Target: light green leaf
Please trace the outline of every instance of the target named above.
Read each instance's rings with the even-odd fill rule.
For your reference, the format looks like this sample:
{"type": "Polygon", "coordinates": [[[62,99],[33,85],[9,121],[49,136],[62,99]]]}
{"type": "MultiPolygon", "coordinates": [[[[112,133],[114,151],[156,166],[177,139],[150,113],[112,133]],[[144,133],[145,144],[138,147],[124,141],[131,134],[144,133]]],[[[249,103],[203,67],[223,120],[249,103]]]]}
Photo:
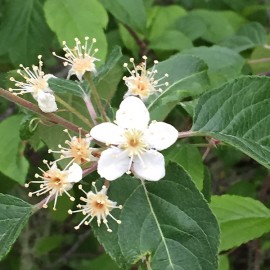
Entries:
{"type": "Polygon", "coordinates": [[[237,29],[236,27],[240,27],[245,21],[245,20],[237,14],[232,12],[228,13],[229,12],[217,11],[206,10],[200,9],[202,10],[194,10],[190,12],[188,16],[193,16],[198,18],[202,24],[206,25],[206,31],[202,32],[201,38],[209,42],[216,43],[220,42],[225,38],[234,34],[237,29]]]}
{"type": "Polygon", "coordinates": [[[175,50],[180,51],[184,49],[192,48],[193,46],[192,41],[186,35],[179,31],[175,30],[167,30],[162,36],[157,38],[150,41],[149,48],[156,50],[175,50]]]}
{"type": "Polygon", "coordinates": [[[49,55],[49,48],[53,36],[45,21],[42,3],[44,1],[36,0],[14,0],[12,1],[7,1],[7,8],[1,25],[0,32],[1,39],[0,40],[0,54],[8,53],[11,60],[14,65],[18,65],[22,63],[25,65],[30,65],[36,62],[38,54],[49,55]]]}
{"type": "Polygon", "coordinates": [[[156,6],[152,8],[149,17],[148,21],[149,29],[149,33],[148,38],[150,41],[157,40],[158,38],[162,39],[164,34],[166,34],[167,31],[172,30],[176,30],[175,23],[179,18],[183,16],[187,13],[182,7],[175,5],[171,5],[169,6],[156,6]]]}
{"type": "Polygon", "coordinates": [[[135,31],[139,31],[142,35],[145,31],[146,27],[146,16],[145,5],[143,0],[136,0],[138,1],[130,0],[116,0],[112,1],[104,0],[100,0],[100,1],[107,10],[120,22],[127,25],[133,29],[135,31]]]}
{"type": "Polygon", "coordinates": [[[228,256],[226,255],[220,255],[219,258],[219,266],[218,270],[230,270],[230,266],[228,256]]]}
{"type": "Polygon", "coordinates": [[[270,101],[270,78],[266,77],[252,77],[244,76],[224,85],[216,90],[207,93],[200,98],[196,110],[192,130],[197,132],[203,136],[210,136],[227,143],[235,147],[248,155],[266,167],[270,169],[270,136],[269,132],[270,118],[270,113],[269,109],[270,101]]]}
{"type": "Polygon", "coordinates": [[[0,192],[0,260],[8,253],[12,245],[16,240],[31,214],[31,205],[15,197],[9,195],[1,194],[0,192]]]}
{"type": "Polygon", "coordinates": [[[270,210],[267,208],[260,202],[251,198],[244,197],[231,195],[223,195],[221,196],[213,196],[210,205],[217,218],[221,228],[221,242],[220,251],[227,250],[240,245],[249,241],[257,238],[266,233],[270,231],[270,210]]]}
{"type": "Polygon", "coordinates": [[[240,75],[245,61],[239,54],[234,51],[230,49],[218,46],[213,46],[211,47],[198,47],[183,51],[182,53],[185,54],[196,56],[200,58],[205,61],[209,68],[208,75],[210,79],[213,86],[218,86],[223,83],[227,81],[240,75]]]}
{"type": "Polygon", "coordinates": [[[147,100],[147,106],[150,112],[151,116],[153,120],[163,120],[169,113],[183,98],[191,96],[195,97],[207,90],[208,86],[207,66],[203,61],[196,57],[178,54],[158,64],[157,68],[158,72],[156,77],[157,79],[161,77],[166,73],[170,75],[162,82],[169,81],[169,86],[160,93],[152,96],[147,100]]]}
{"type": "Polygon", "coordinates": [[[152,269],[159,270],[169,269],[172,270],[180,269],[205,270],[217,270],[217,250],[219,242],[219,230],[215,218],[209,209],[206,202],[185,171],[180,167],[174,164],[170,164],[167,169],[165,178],[157,182],[147,182],[143,183],[133,177],[124,176],[110,184],[109,197],[124,206],[119,217],[119,211],[115,210],[112,214],[123,222],[119,225],[111,220],[109,224],[113,231],[111,234],[106,233],[106,226],[97,227],[95,223],[91,224],[100,243],[104,245],[106,251],[125,270],[148,254],[152,269]]]}
{"type": "Polygon", "coordinates": [[[107,52],[107,41],[104,33],[104,29],[107,25],[108,21],[108,17],[107,13],[101,4],[96,0],[57,0],[59,1],[51,0],[47,0],[44,7],[45,12],[45,16],[50,27],[56,34],[59,42],[66,41],[69,47],[73,48],[75,44],[74,38],[79,38],[83,42],[85,36],[89,36],[91,39],[96,38],[98,42],[94,46],[100,50],[96,55],[97,58],[104,60],[107,52]]]}
{"type": "Polygon", "coordinates": [[[28,170],[29,164],[27,160],[23,155],[23,145],[20,139],[19,131],[20,127],[20,123],[23,117],[18,115],[16,116],[12,116],[8,118],[0,123],[0,132],[1,136],[0,145],[0,170],[2,173],[18,183],[23,184],[25,180],[28,170]]]}
{"type": "Polygon", "coordinates": [[[191,177],[191,178],[194,182],[199,190],[202,190],[203,186],[204,176],[204,168],[202,160],[202,157],[198,149],[194,146],[187,144],[176,143],[171,147],[167,150],[163,151],[163,153],[165,156],[167,162],[172,161],[182,166],[191,177]]]}
{"type": "Polygon", "coordinates": [[[222,46],[224,46],[232,49],[237,52],[239,52],[243,51],[247,49],[253,48],[259,45],[263,45],[266,44],[266,32],[263,26],[260,24],[256,22],[252,22],[243,26],[238,30],[236,34],[226,39],[219,44],[222,46]]]}

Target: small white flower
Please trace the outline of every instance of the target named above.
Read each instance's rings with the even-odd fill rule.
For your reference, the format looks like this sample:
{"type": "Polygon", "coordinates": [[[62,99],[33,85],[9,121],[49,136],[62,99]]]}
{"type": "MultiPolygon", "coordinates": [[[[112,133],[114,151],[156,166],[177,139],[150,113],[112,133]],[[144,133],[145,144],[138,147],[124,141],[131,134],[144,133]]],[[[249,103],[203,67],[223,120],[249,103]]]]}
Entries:
{"type": "Polygon", "coordinates": [[[139,96],[142,100],[145,100],[151,95],[158,92],[162,92],[161,86],[169,86],[168,82],[162,83],[159,82],[168,76],[168,74],[166,74],[161,78],[157,80],[156,81],[154,77],[157,72],[156,66],[158,63],[157,59],[154,61],[154,65],[151,69],[147,70],[147,62],[146,64],[147,57],[143,55],[143,61],[140,65],[136,66],[135,66],[133,58],[130,58],[130,61],[133,65],[134,70],[130,70],[127,63],[124,64],[124,68],[125,66],[129,72],[131,76],[127,77],[123,77],[123,79],[128,88],[128,90],[124,97],[126,97],[131,95],[135,96],[139,96]]]}
{"type": "Polygon", "coordinates": [[[80,205],[80,203],[77,207],[81,209],[79,210],[74,210],[76,211],[69,210],[68,213],[70,214],[80,212],[82,212],[85,216],[79,225],[75,226],[75,229],[79,229],[82,224],[89,225],[89,224],[96,216],[98,225],[99,227],[102,221],[106,226],[108,232],[112,232],[108,225],[107,216],[109,216],[113,219],[119,224],[121,224],[121,221],[116,219],[115,217],[111,215],[111,211],[116,208],[122,209],[121,205],[117,206],[117,203],[110,200],[109,199],[107,195],[107,190],[106,186],[102,186],[102,189],[99,191],[97,191],[94,181],[92,184],[94,186],[95,192],[95,193],[91,191],[87,193],[83,190],[82,185],[79,185],[79,189],[80,189],[85,193],[86,197],[87,198],[81,197],[80,199],[85,203],[84,205],[80,205]]]}
{"type": "Polygon", "coordinates": [[[50,167],[45,159],[43,162],[47,165],[48,169],[49,170],[45,171],[39,168],[43,173],[43,175],[35,174],[35,178],[39,178],[42,180],[32,181],[28,182],[30,183],[25,184],[25,187],[29,187],[29,184],[33,183],[40,184],[40,189],[34,192],[29,192],[29,197],[32,197],[34,195],[39,196],[49,192],[49,195],[43,205],[43,208],[47,208],[47,204],[54,195],[54,204],[53,209],[56,210],[56,207],[58,196],[62,196],[64,193],[68,195],[71,201],[75,201],[75,198],[71,196],[68,192],[73,186],[74,183],[79,182],[82,178],[82,171],[81,167],[77,164],[69,165],[63,170],[58,169],[56,163],[55,163],[50,167]]]}
{"type": "Polygon", "coordinates": [[[93,155],[98,154],[95,148],[90,147],[90,144],[92,140],[89,134],[84,138],[82,138],[81,133],[81,128],[79,128],[79,137],[75,136],[72,137],[69,133],[67,129],[63,130],[69,135],[70,140],[66,140],[65,142],[68,146],[69,147],[64,147],[60,145],[57,146],[61,149],[59,151],[55,151],[50,149],[47,151],[50,153],[57,153],[61,154],[60,158],[53,162],[57,162],[64,159],[71,158],[71,162],[74,162],[80,165],[86,162],[96,161],[97,159],[98,158],[93,155]]]}
{"type": "Polygon", "coordinates": [[[159,180],[164,177],[165,173],[164,156],[155,150],[163,150],[169,147],[177,140],[178,134],[177,130],[172,126],[166,123],[153,121],[148,125],[150,119],[148,110],[140,99],[136,97],[130,96],[123,100],[118,111],[116,113],[116,119],[115,124],[107,122],[97,125],[90,131],[90,135],[97,140],[112,146],[101,153],[98,163],[98,172],[100,176],[110,180],[114,180],[122,175],[131,171],[137,176],[146,180],[155,181],[159,180]]]}
{"type": "Polygon", "coordinates": [[[41,59],[43,57],[40,55],[38,56],[39,62],[38,66],[32,65],[32,72],[29,67],[25,67],[22,65],[19,66],[24,69],[16,72],[21,75],[25,80],[25,82],[21,82],[16,80],[12,77],[9,79],[14,82],[15,82],[15,86],[20,87],[16,89],[10,88],[9,91],[14,92],[15,95],[21,95],[27,93],[31,93],[38,103],[39,108],[46,113],[54,112],[58,109],[56,104],[55,99],[53,92],[49,87],[48,83],[48,79],[55,76],[48,74],[46,76],[42,70],[43,63],[41,59]]]}
{"type": "Polygon", "coordinates": [[[65,52],[65,57],[58,56],[54,51],[53,55],[65,61],[63,64],[66,66],[71,66],[71,68],[68,73],[68,77],[67,78],[69,79],[71,75],[76,75],[79,80],[81,81],[83,76],[85,72],[89,71],[90,72],[96,73],[96,67],[94,62],[100,60],[94,57],[94,56],[98,50],[99,49],[94,49],[94,52],[91,54],[93,46],[96,42],[95,38],[92,39],[92,42],[89,47],[88,44],[89,37],[85,37],[85,41],[84,45],[81,45],[80,39],[76,38],[75,37],[76,46],[72,49],[71,49],[67,46],[65,41],[63,41],[64,48],[63,49],[65,52]]]}

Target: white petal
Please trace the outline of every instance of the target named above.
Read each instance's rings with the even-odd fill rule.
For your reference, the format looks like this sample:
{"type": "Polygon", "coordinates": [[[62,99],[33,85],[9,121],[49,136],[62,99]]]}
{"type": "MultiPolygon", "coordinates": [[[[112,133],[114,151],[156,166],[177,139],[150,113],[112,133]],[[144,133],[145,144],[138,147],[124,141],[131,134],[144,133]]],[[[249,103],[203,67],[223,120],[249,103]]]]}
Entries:
{"type": "Polygon", "coordinates": [[[146,180],[153,181],[157,181],[164,177],[165,175],[165,165],[164,158],[162,154],[154,150],[150,150],[141,155],[141,160],[137,157],[134,158],[133,165],[133,171],[135,175],[146,180]]]}
{"type": "Polygon", "coordinates": [[[82,178],[82,173],[83,173],[81,168],[78,164],[74,163],[73,164],[68,170],[69,174],[68,175],[68,181],[72,183],[74,183],[79,182],[82,178]]]}
{"type": "Polygon", "coordinates": [[[178,132],[172,125],[162,122],[157,122],[153,121],[149,126],[145,136],[147,141],[151,147],[156,149],[159,150],[163,150],[171,146],[177,140],[178,136],[178,132]]]}
{"type": "Polygon", "coordinates": [[[37,97],[36,100],[38,101],[38,105],[41,110],[46,113],[48,113],[56,111],[58,109],[56,104],[54,95],[50,94],[51,93],[46,93],[42,91],[38,91],[37,97]]]}
{"type": "Polygon", "coordinates": [[[127,128],[135,128],[137,129],[144,130],[147,126],[150,119],[149,113],[145,105],[142,101],[142,100],[136,97],[132,96],[127,96],[121,103],[119,109],[116,113],[116,122],[120,127],[127,128]]]}
{"type": "Polygon", "coordinates": [[[104,151],[103,151],[98,162],[98,166],[97,170],[101,177],[103,177],[108,180],[114,180],[120,177],[126,172],[128,171],[130,158],[129,159],[128,154],[117,148],[110,148],[104,151]]]}
{"type": "Polygon", "coordinates": [[[107,123],[102,123],[98,125],[97,125],[91,129],[90,134],[92,137],[98,141],[108,144],[113,144],[118,145],[122,143],[123,143],[124,140],[122,136],[123,132],[123,129],[112,123],[106,122],[107,123]]]}

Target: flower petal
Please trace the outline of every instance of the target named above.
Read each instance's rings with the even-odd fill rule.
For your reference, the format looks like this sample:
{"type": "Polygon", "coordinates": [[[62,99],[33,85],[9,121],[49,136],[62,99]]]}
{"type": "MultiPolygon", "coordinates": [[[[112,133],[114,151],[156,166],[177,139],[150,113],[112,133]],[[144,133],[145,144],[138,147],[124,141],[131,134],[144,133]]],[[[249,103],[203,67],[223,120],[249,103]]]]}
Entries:
{"type": "Polygon", "coordinates": [[[142,101],[138,98],[133,96],[129,96],[124,99],[121,103],[119,109],[116,113],[116,121],[117,125],[123,128],[134,128],[142,130],[144,130],[147,126],[150,119],[149,113],[146,107],[142,101]]]}
{"type": "Polygon", "coordinates": [[[79,182],[82,178],[82,170],[80,166],[78,164],[74,163],[73,164],[68,170],[68,182],[73,183],[79,182]]]}
{"type": "Polygon", "coordinates": [[[128,171],[130,159],[128,156],[128,154],[117,148],[110,148],[104,151],[103,151],[98,162],[98,166],[97,170],[101,177],[103,177],[108,180],[114,180],[120,177],[126,172],[128,171]]]}
{"type": "Polygon", "coordinates": [[[92,137],[98,141],[108,144],[113,144],[118,145],[122,143],[123,143],[123,136],[122,138],[123,131],[121,128],[116,125],[112,123],[106,122],[107,123],[102,123],[98,125],[97,125],[91,129],[90,134],[92,137]]]}
{"type": "Polygon", "coordinates": [[[42,112],[48,113],[56,111],[58,109],[56,104],[54,95],[50,94],[51,93],[46,93],[42,91],[38,91],[38,93],[36,99],[38,101],[38,105],[42,112]]]}
{"type": "Polygon", "coordinates": [[[169,147],[177,140],[178,136],[178,131],[171,125],[163,122],[159,122],[153,121],[149,126],[149,127],[146,133],[146,139],[150,146],[158,150],[163,150],[169,147]]]}
{"type": "Polygon", "coordinates": [[[150,150],[141,155],[141,160],[137,157],[134,158],[133,165],[133,171],[135,175],[146,180],[153,181],[157,181],[164,177],[165,175],[165,165],[164,158],[162,154],[154,150],[150,150]]]}

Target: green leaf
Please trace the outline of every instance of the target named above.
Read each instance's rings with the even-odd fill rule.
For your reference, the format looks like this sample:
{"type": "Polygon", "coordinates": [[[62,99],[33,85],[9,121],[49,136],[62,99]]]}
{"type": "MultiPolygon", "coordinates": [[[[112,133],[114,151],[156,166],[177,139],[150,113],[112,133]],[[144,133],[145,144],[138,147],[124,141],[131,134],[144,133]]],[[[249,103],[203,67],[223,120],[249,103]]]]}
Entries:
{"type": "Polygon", "coordinates": [[[95,83],[100,97],[105,100],[110,101],[111,99],[114,95],[117,89],[118,84],[122,77],[123,73],[123,66],[121,62],[119,61],[121,60],[123,55],[122,54],[120,46],[116,46],[112,51],[109,56],[107,62],[99,69],[97,77],[94,78],[95,83]]]}
{"type": "Polygon", "coordinates": [[[210,136],[227,143],[235,147],[248,155],[266,167],[270,169],[270,137],[269,133],[270,117],[269,107],[270,93],[270,78],[266,77],[252,77],[244,76],[224,85],[216,90],[204,94],[199,100],[196,110],[192,130],[197,132],[203,136],[210,136]]]}
{"type": "Polygon", "coordinates": [[[204,168],[202,160],[202,157],[198,149],[194,146],[187,144],[176,143],[171,147],[163,152],[165,156],[167,162],[172,161],[182,166],[191,177],[191,178],[194,182],[199,190],[202,190],[203,186],[204,176],[204,168]]]}
{"type": "Polygon", "coordinates": [[[152,40],[149,45],[149,48],[156,50],[175,50],[180,51],[184,49],[192,48],[193,46],[192,42],[189,37],[186,36],[186,35],[179,31],[175,30],[167,30],[162,36],[152,40]]]}
{"type": "Polygon", "coordinates": [[[0,132],[1,136],[0,145],[0,153],[1,151],[0,160],[0,170],[2,173],[18,183],[23,184],[25,180],[28,170],[29,165],[27,160],[23,155],[23,145],[20,139],[19,131],[20,127],[20,123],[22,119],[22,117],[18,115],[16,116],[12,116],[8,118],[0,123],[0,132]]]}
{"type": "Polygon", "coordinates": [[[104,0],[100,0],[100,1],[107,10],[120,22],[127,25],[133,29],[135,31],[139,31],[142,35],[145,31],[146,27],[146,16],[145,5],[143,0],[139,0],[135,1],[131,0],[116,0],[112,1],[104,0]]]}
{"type": "Polygon", "coordinates": [[[172,30],[176,30],[175,23],[179,18],[183,16],[187,13],[182,7],[175,5],[172,5],[168,6],[156,6],[152,8],[148,19],[149,31],[148,39],[151,41],[153,40],[162,39],[164,34],[166,34],[167,31],[172,30]]]}
{"type": "Polygon", "coordinates": [[[109,224],[113,231],[111,234],[106,233],[106,227],[102,225],[99,229],[94,222],[93,224],[94,230],[100,243],[104,245],[106,251],[122,268],[126,269],[141,259],[148,254],[152,269],[158,270],[171,269],[189,269],[212,270],[217,269],[217,252],[219,241],[219,230],[215,218],[209,209],[206,202],[185,171],[180,167],[174,164],[170,164],[167,169],[165,178],[157,182],[141,182],[133,177],[124,176],[110,184],[109,197],[124,206],[119,218],[119,211],[115,210],[112,214],[123,222],[120,226],[111,220],[109,224]]]}
{"type": "Polygon", "coordinates": [[[257,238],[266,233],[270,231],[270,210],[267,208],[260,202],[251,198],[244,197],[231,195],[224,195],[220,196],[213,196],[210,205],[217,218],[220,225],[221,231],[221,242],[220,251],[227,250],[238,246],[249,241],[257,238]]]}
{"type": "Polygon", "coordinates": [[[19,135],[20,133],[20,138],[23,140],[27,140],[31,138],[35,132],[39,123],[39,118],[32,114],[28,114],[24,116],[20,124],[19,135]]]}
{"type": "Polygon", "coordinates": [[[107,43],[106,38],[104,33],[104,29],[107,25],[108,21],[108,17],[107,13],[101,4],[96,0],[79,0],[75,1],[71,0],[47,0],[44,6],[45,14],[48,24],[53,31],[55,32],[60,43],[63,41],[67,41],[68,47],[73,48],[75,44],[74,39],[76,37],[83,41],[85,36],[89,36],[91,39],[96,37],[97,41],[95,45],[96,48],[99,48],[99,52],[96,55],[97,58],[104,60],[107,52],[107,43]]]}
{"type": "Polygon", "coordinates": [[[208,87],[207,66],[203,61],[196,57],[178,54],[158,64],[157,68],[158,72],[157,76],[155,78],[157,79],[161,77],[167,72],[170,76],[161,82],[169,81],[169,86],[160,93],[152,96],[147,100],[147,106],[150,112],[152,119],[157,120],[164,120],[169,113],[183,98],[193,96],[191,97],[195,97],[204,92],[208,87]]]}
{"type": "Polygon", "coordinates": [[[7,1],[7,9],[1,25],[0,32],[1,39],[0,40],[0,54],[8,53],[13,64],[18,66],[21,62],[25,65],[30,65],[37,61],[37,56],[40,54],[48,55],[52,37],[52,33],[48,27],[45,20],[42,3],[44,1],[36,0],[14,0],[12,1],[7,1]]]}
{"type": "Polygon", "coordinates": [[[179,105],[181,105],[184,110],[192,117],[193,117],[195,108],[197,104],[198,100],[199,99],[193,99],[195,100],[188,101],[184,101],[179,103],[179,105]]]}
{"type": "Polygon", "coordinates": [[[218,46],[214,46],[210,47],[198,47],[183,51],[182,53],[185,54],[196,56],[200,58],[205,61],[209,68],[208,75],[210,79],[213,86],[217,86],[227,81],[240,75],[245,61],[239,54],[234,51],[230,49],[218,46]]]}
{"type": "Polygon", "coordinates": [[[220,45],[223,46],[230,48],[237,52],[240,52],[257,46],[266,44],[266,32],[263,26],[260,24],[256,22],[252,22],[243,26],[238,30],[236,34],[221,42],[220,45]]]}
{"type": "Polygon", "coordinates": [[[230,270],[230,266],[228,256],[226,255],[220,255],[219,258],[219,266],[218,270],[230,270]]]}
{"type": "Polygon", "coordinates": [[[19,235],[22,229],[28,220],[31,214],[31,205],[15,197],[9,195],[1,194],[0,192],[0,222],[1,226],[0,227],[0,260],[8,253],[12,245],[15,241],[19,235]]]}
{"type": "Polygon", "coordinates": [[[49,87],[56,93],[63,93],[70,94],[82,97],[83,93],[83,91],[86,89],[79,83],[74,81],[58,78],[50,78],[48,81],[49,87]]]}

